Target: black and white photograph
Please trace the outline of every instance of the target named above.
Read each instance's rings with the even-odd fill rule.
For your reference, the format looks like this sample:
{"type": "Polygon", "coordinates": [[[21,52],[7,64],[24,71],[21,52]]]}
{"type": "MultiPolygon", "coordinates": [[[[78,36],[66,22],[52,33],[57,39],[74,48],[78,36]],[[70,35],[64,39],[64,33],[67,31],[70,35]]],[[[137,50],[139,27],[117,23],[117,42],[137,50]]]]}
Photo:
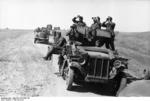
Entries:
{"type": "Polygon", "coordinates": [[[119,98],[123,97],[127,98],[132,97],[150,97],[150,0],[0,0],[0,96],[1,101],[11,101],[8,99],[13,98],[13,101],[23,101],[23,99],[46,97],[50,98],[53,97],[107,97],[119,98]]]}

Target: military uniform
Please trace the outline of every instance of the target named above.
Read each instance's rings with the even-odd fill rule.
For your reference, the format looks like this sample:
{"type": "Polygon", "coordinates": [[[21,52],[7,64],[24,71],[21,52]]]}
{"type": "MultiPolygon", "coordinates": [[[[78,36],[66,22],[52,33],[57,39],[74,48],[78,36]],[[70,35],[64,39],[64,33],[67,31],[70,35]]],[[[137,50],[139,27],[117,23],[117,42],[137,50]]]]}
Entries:
{"type": "MultiPolygon", "coordinates": [[[[104,41],[106,41],[105,45],[106,43],[106,48],[108,48],[114,51],[115,49],[114,43],[115,33],[114,34],[115,23],[111,21],[107,22],[109,21],[106,21],[101,24],[103,25],[101,26],[106,27],[106,31],[110,32],[111,36],[111,38],[108,38],[104,41]]],[[[112,18],[110,17],[108,17],[107,20],[112,20],[112,18]]]]}
{"type": "Polygon", "coordinates": [[[91,28],[92,30],[101,29],[101,23],[93,23],[91,26],[91,28]]]}
{"type": "Polygon", "coordinates": [[[92,17],[94,23],[91,25],[89,34],[92,40],[91,40],[90,44],[91,46],[95,46],[96,42],[96,40],[100,40],[97,38],[97,34],[96,31],[97,29],[101,29],[100,17],[99,19],[96,17],[92,17]]]}
{"type": "MultiPolygon", "coordinates": [[[[61,52],[63,48],[66,44],[67,43],[65,38],[61,36],[58,38],[56,37],[54,45],[50,48],[52,49],[49,49],[47,55],[43,58],[46,60],[48,60],[48,58],[51,59],[51,55],[55,53],[56,54],[60,53],[61,52]]],[[[57,31],[56,33],[58,34],[57,31]]]]}
{"type": "Polygon", "coordinates": [[[70,37],[69,38],[69,41],[75,41],[77,39],[75,39],[76,27],[75,29],[76,25],[73,25],[69,27],[72,28],[67,32],[66,36],[70,37]]]}
{"type": "Polygon", "coordinates": [[[107,22],[109,23],[105,22],[101,25],[104,27],[106,27],[106,31],[109,31],[111,34],[113,38],[115,36],[114,32],[115,24],[114,22],[107,22]]]}
{"type": "MultiPolygon", "coordinates": [[[[91,32],[92,36],[96,37],[96,31],[97,29],[101,29],[101,25],[100,20],[99,21],[96,17],[92,17],[92,18],[94,22],[91,26],[90,29],[91,27],[91,32]]],[[[99,19],[100,19],[100,18],[99,17],[99,19]]]]}
{"type": "Polygon", "coordinates": [[[98,17],[99,18],[95,17],[92,17],[92,18],[94,22],[91,26],[91,28],[92,30],[101,29],[101,27],[100,18],[98,17]]]}

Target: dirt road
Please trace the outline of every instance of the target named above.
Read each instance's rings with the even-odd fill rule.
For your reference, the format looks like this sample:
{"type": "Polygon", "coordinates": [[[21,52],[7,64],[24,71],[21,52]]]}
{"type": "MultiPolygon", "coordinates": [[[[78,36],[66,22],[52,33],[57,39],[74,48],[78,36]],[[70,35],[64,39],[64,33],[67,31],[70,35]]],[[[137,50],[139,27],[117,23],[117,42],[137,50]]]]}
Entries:
{"type": "MultiPolygon", "coordinates": [[[[0,71],[0,96],[51,96],[100,96],[100,94],[98,94],[91,92],[84,88],[80,87],[75,87],[78,89],[75,91],[66,91],[66,86],[65,82],[62,78],[57,75],[57,69],[55,69],[52,65],[52,61],[44,61],[42,58],[46,53],[47,49],[47,45],[37,44],[33,44],[33,39],[34,35],[32,33],[28,33],[13,39],[8,39],[0,43],[0,71]]],[[[56,62],[53,61],[55,64],[56,62]]]]}

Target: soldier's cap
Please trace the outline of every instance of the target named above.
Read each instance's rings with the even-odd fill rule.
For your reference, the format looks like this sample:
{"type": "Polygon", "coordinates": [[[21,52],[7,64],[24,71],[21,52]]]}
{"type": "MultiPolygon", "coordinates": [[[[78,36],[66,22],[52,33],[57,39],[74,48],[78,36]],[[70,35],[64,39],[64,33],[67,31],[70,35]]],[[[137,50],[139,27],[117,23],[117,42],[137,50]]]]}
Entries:
{"type": "Polygon", "coordinates": [[[113,17],[109,16],[106,18],[112,20],[112,18],[113,17]]]}
{"type": "Polygon", "coordinates": [[[92,19],[95,19],[95,17],[92,17],[92,19]]]}
{"type": "Polygon", "coordinates": [[[96,20],[96,17],[92,17],[93,20],[96,20]]]}
{"type": "Polygon", "coordinates": [[[49,26],[53,27],[52,26],[51,24],[48,24],[47,27],[49,26]]]}
{"type": "Polygon", "coordinates": [[[77,15],[77,17],[81,17],[81,15],[77,15]]]}
{"type": "Polygon", "coordinates": [[[97,19],[100,20],[100,18],[101,17],[97,16],[97,19]]]}
{"type": "Polygon", "coordinates": [[[79,15],[76,17],[80,17],[78,18],[83,20],[83,17],[79,15]]]}

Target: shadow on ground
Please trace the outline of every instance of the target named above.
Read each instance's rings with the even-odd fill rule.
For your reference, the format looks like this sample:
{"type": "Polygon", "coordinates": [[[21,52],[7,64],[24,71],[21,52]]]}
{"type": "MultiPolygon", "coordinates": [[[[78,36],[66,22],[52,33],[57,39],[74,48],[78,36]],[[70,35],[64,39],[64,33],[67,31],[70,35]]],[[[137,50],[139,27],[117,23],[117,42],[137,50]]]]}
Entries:
{"type": "Polygon", "coordinates": [[[112,87],[113,88],[111,85],[107,84],[93,83],[87,83],[83,86],[78,85],[74,85],[72,88],[72,91],[79,92],[89,92],[101,95],[108,96],[115,96],[115,92],[114,94],[112,87]]]}
{"type": "MultiPolygon", "coordinates": [[[[85,83],[81,85],[74,84],[72,87],[71,91],[73,92],[77,92],[84,93],[88,92],[100,95],[109,96],[115,96],[115,93],[113,89],[113,84],[109,83],[101,84],[103,83],[85,83]]],[[[56,73],[54,74],[58,76],[56,77],[60,77],[61,79],[61,75],[58,73],[56,73]]]]}

